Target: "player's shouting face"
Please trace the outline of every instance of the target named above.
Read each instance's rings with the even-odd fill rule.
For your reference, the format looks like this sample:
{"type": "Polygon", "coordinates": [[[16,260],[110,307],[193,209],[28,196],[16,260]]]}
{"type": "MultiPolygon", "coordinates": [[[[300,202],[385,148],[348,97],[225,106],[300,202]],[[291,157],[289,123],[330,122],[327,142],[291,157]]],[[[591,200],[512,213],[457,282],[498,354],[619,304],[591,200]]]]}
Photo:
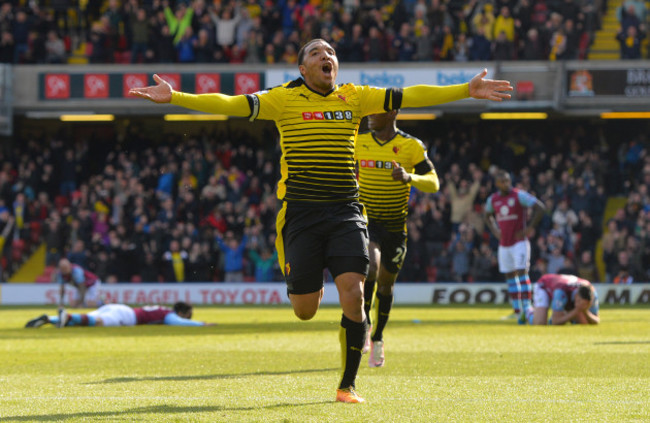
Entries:
{"type": "MultiPolygon", "coordinates": [[[[301,62],[299,64],[299,70],[307,85],[312,89],[320,93],[325,94],[332,90],[336,83],[336,78],[338,73],[339,65],[335,50],[331,46],[330,44],[323,40],[318,39],[310,42],[303,47],[303,53],[301,62]]],[[[299,59],[301,58],[299,53],[299,59]]]]}

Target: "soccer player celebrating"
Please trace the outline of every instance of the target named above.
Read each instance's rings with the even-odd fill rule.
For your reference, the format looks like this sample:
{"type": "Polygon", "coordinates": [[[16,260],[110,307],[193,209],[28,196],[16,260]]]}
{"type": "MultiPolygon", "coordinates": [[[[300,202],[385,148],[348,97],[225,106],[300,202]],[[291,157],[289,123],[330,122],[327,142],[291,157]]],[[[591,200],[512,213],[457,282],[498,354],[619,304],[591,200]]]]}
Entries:
{"type": "Polygon", "coordinates": [[[336,396],[337,401],[352,403],[365,402],[355,391],[355,382],[367,330],[363,304],[363,282],[368,269],[367,233],[363,207],[358,201],[358,190],[354,162],[354,144],[360,120],[367,115],[408,107],[425,107],[470,97],[500,101],[511,97],[505,91],[513,90],[509,82],[485,79],[486,69],[466,84],[444,87],[421,85],[396,90],[350,84],[336,85],[339,66],[337,56],[330,44],[321,39],[314,39],[304,45],[297,54],[300,78],[277,87],[252,94],[231,96],[218,93],[197,95],[173,91],[168,83],[154,74],[157,85],[132,89],[130,93],[158,103],[169,103],[209,113],[275,121],[280,134],[281,160],[281,175],[276,196],[284,203],[277,217],[277,232],[276,245],[280,266],[284,274],[294,312],[301,320],[309,320],[317,313],[323,293],[323,269],[328,268],[334,279],[343,313],[340,330],[343,372],[336,396]]]}
{"type": "MultiPolygon", "coordinates": [[[[108,326],[130,326],[150,324],[159,324],[179,326],[199,326],[212,325],[207,323],[191,320],[193,312],[193,306],[184,302],[177,302],[170,308],[158,305],[133,308],[123,304],[107,304],[87,314],[68,314],[65,318],[64,327],[77,326],[108,326]]],[[[46,324],[60,325],[60,316],[51,316],[43,315],[28,322],[25,328],[38,328],[46,324]]]]}
{"type": "Polygon", "coordinates": [[[522,311],[527,310],[531,301],[531,284],[528,272],[530,264],[530,243],[528,238],[541,219],[545,210],[544,204],[534,196],[525,191],[513,187],[509,173],[500,169],[496,174],[496,182],[497,192],[488,197],[485,207],[484,220],[495,237],[499,240],[498,255],[499,271],[505,274],[511,304],[520,324],[526,324],[526,315],[522,311]],[[534,209],[529,223],[527,208],[534,209]]]}
{"type": "Polygon", "coordinates": [[[600,323],[599,312],[599,305],[597,292],[589,281],[572,275],[552,274],[545,274],[536,282],[534,290],[534,307],[529,308],[526,312],[529,323],[536,325],[546,325],[548,320],[548,308],[552,308],[552,314],[549,323],[553,325],[562,325],[568,322],[579,324],[596,324],[600,323]]]}
{"type": "Polygon", "coordinates": [[[363,352],[370,351],[369,360],[369,367],[382,367],[384,363],[384,352],[383,331],[388,321],[393,299],[393,288],[399,271],[404,261],[406,248],[408,203],[411,185],[425,192],[437,192],[439,188],[439,180],[432,163],[427,157],[425,147],[422,142],[398,129],[396,125],[397,109],[389,112],[370,115],[368,119],[369,132],[363,133],[358,136],[355,149],[355,155],[359,174],[360,200],[366,208],[368,217],[369,249],[370,264],[364,287],[364,308],[370,330],[363,352]],[[373,310],[375,324],[373,327],[370,312],[373,296],[375,300],[373,310]]]}

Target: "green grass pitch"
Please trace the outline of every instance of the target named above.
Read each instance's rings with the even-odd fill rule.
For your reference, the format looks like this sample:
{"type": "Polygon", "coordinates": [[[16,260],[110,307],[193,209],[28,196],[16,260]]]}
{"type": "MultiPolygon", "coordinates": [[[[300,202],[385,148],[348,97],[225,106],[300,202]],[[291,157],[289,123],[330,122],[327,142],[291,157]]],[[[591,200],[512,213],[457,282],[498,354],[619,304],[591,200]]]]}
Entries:
{"type": "Polygon", "coordinates": [[[3,307],[0,313],[0,422],[49,421],[358,422],[397,422],[482,421],[505,422],[549,421],[619,422],[650,421],[650,309],[602,307],[600,326],[527,327],[499,319],[510,311],[504,307],[394,307],[385,335],[386,367],[370,369],[364,356],[357,381],[358,392],[368,400],[366,404],[341,404],[333,401],[341,370],[338,337],[340,308],[324,306],[312,321],[299,322],[288,307],[202,307],[195,310],[196,319],[219,323],[213,327],[188,328],[157,326],[107,328],[23,329],[26,321],[54,308],[3,307]]]}

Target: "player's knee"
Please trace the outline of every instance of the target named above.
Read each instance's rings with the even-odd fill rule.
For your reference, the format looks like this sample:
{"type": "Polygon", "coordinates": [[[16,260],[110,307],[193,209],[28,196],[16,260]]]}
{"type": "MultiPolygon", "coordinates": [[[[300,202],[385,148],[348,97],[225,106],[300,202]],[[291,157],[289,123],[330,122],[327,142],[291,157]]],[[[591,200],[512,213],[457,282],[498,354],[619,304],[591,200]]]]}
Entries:
{"type": "Polygon", "coordinates": [[[340,293],[340,301],[342,306],[354,309],[362,308],[363,304],[363,292],[355,287],[351,289],[346,290],[340,293]]]}
{"type": "Polygon", "coordinates": [[[301,309],[294,308],[294,312],[297,317],[301,320],[308,320],[312,319],[315,315],[316,314],[316,310],[301,309]]]}

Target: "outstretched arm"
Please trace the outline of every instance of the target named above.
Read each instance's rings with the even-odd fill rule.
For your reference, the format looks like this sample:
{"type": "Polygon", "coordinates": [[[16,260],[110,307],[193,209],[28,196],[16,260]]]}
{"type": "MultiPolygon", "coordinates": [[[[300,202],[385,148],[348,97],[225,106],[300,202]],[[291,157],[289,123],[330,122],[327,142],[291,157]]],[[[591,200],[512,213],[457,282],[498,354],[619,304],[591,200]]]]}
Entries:
{"type": "Polygon", "coordinates": [[[156,74],[153,77],[157,85],[130,89],[129,94],[137,96],[151,101],[157,103],[169,103],[190,109],[213,114],[223,114],[231,116],[248,117],[251,113],[251,109],[247,97],[243,95],[232,96],[218,93],[197,95],[174,91],[169,83],[156,74]]]}
{"type": "Polygon", "coordinates": [[[404,88],[403,92],[402,107],[427,107],[459,100],[470,97],[477,99],[485,99],[493,101],[501,101],[512,96],[505,91],[514,91],[509,81],[486,79],[487,69],[483,69],[483,71],[475,76],[469,83],[456,85],[444,86],[422,85],[417,85],[404,88]]]}
{"type": "Polygon", "coordinates": [[[175,313],[170,313],[165,316],[164,321],[165,325],[188,326],[205,326],[206,323],[184,318],[179,316],[175,313]]]}

